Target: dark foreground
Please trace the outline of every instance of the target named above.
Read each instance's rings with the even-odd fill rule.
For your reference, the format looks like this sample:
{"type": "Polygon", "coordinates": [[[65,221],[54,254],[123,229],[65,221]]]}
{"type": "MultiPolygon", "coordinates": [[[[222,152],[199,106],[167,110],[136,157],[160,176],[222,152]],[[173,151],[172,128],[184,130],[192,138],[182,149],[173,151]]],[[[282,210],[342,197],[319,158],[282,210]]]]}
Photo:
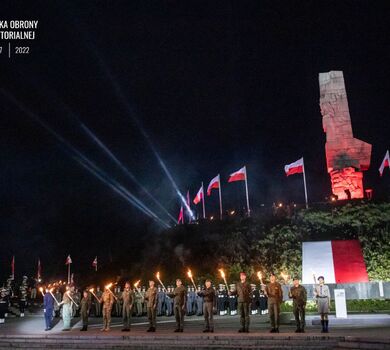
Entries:
{"type": "Polygon", "coordinates": [[[239,320],[237,316],[233,317],[217,317],[215,334],[202,333],[203,325],[202,318],[198,317],[188,318],[185,325],[184,333],[173,333],[175,326],[173,318],[165,318],[158,321],[157,333],[146,333],[147,325],[145,318],[134,318],[130,334],[121,332],[121,326],[120,319],[113,318],[111,332],[100,332],[101,320],[92,318],[87,332],[80,332],[81,324],[78,319],[74,319],[72,330],[68,332],[62,332],[62,320],[57,320],[52,330],[47,332],[43,330],[44,321],[42,316],[35,315],[22,319],[18,318],[8,319],[6,324],[0,326],[0,349],[138,349],[239,349],[366,349],[390,349],[390,325],[387,321],[388,315],[375,317],[371,315],[343,323],[335,321],[329,334],[321,334],[315,320],[310,320],[305,334],[294,334],[295,327],[291,325],[282,325],[279,334],[270,334],[266,316],[252,316],[251,321],[251,332],[247,334],[237,333],[239,320]],[[372,318],[369,322],[363,320],[372,318]]]}

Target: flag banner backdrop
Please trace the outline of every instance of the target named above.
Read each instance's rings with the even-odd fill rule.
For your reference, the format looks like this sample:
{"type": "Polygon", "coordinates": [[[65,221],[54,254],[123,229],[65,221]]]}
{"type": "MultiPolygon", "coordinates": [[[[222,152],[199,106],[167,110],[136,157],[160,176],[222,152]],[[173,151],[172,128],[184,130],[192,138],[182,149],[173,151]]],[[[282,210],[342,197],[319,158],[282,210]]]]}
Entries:
{"type": "Polygon", "coordinates": [[[358,240],[338,240],[336,241],[302,242],[302,284],[314,284],[313,272],[317,278],[324,275],[325,283],[349,283],[368,282],[368,276],[360,244],[358,240]]]}

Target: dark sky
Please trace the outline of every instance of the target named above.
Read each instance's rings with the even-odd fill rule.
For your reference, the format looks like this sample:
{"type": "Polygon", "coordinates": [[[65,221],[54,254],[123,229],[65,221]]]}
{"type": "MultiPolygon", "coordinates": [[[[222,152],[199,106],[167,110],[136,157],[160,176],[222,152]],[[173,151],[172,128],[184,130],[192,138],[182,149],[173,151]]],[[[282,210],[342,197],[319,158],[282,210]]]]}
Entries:
{"type": "MultiPolygon", "coordinates": [[[[326,170],[324,146],[325,140],[319,107],[318,73],[333,70],[344,71],[354,136],[373,145],[371,168],[365,175],[365,185],[380,193],[389,190],[389,174],[380,180],[377,169],[389,145],[390,37],[390,2],[382,1],[142,1],[66,1],[2,2],[1,19],[39,19],[37,39],[30,43],[30,55],[11,57],[0,55],[0,87],[37,115],[163,218],[168,219],[81,130],[76,119],[68,114],[70,110],[96,134],[173,216],[177,216],[180,204],[170,183],[133,119],[140,121],[182,192],[190,189],[193,198],[200,185],[220,173],[224,180],[222,187],[225,208],[237,208],[244,205],[243,183],[226,184],[227,174],[247,165],[250,197],[253,208],[276,201],[303,201],[302,177],[298,175],[286,178],[282,167],[304,155],[307,174],[309,201],[320,202],[330,193],[330,182],[326,170]]],[[[62,268],[66,254],[71,253],[76,261],[88,265],[96,254],[104,260],[117,256],[119,249],[136,250],[138,237],[145,232],[157,232],[160,227],[96,179],[72,159],[65,147],[5,96],[0,93],[1,115],[0,161],[1,175],[1,223],[0,274],[6,274],[12,254],[16,255],[19,269],[30,273],[37,257],[41,256],[46,266],[50,264],[62,268]]],[[[205,205],[216,212],[217,193],[205,205]]]]}

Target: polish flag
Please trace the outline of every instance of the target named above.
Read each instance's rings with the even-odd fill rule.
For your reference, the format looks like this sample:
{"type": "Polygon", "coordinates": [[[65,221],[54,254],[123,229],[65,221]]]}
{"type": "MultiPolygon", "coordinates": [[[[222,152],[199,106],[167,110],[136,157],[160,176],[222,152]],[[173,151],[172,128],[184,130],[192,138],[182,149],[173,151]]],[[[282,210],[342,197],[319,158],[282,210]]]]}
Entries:
{"type": "Polygon", "coordinates": [[[212,189],[218,189],[220,186],[220,175],[218,175],[212,179],[209,184],[207,190],[207,195],[210,196],[211,194],[212,189]]]}
{"type": "Polygon", "coordinates": [[[290,164],[286,165],[285,165],[284,169],[287,176],[292,175],[298,173],[303,173],[303,156],[302,158],[290,164]]]}
{"type": "Polygon", "coordinates": [[[246,168],[244,165],[244,167],[235,172],[231,174],[230,175],[228,180],[229,184],[230,182],[241,181],[245,181],[246,179],[246,168]]]}
{"type": "Polygon", "coordinates": [[[96,272],[97,270],[98,262],[97,257],[98,256],[96,256],[92,263],[92,265],[95,269],[96,272]]]}
{"type": "Polygon", "coordinates": [[[203,187],[202,185],[198,192],[193,201],[193,202],[195,205],[199,203],[203,198],[203,187]]]}
{"type": "Polygon", "coordinates": [[[184,224],[184,216],[183,207],[182,205],[179,213],[178,222],[179,225],[180,223],[184,224]]]}
{"type": "Polygon", "coordinates": [[[349,283],[368,282],[369,280],[359,240],[338,240],[334,241],[303,242],[302,247],[302,284],[314,284],[313,273],[317,279],[320,275],[325,277],[325,283],[349,283]]]}
{"type": "Polygon", "coordinates": [[[65,265],[67,265],[72,264],[72,260],[69,254],[68,257],[66,259],[65,265]]]}
{"type": "Polygon", "coordinates": [[[390,161],[389,150],[387,150],[387,151],[381,165],[379,169],[380,175],[381,177],[383,174],[383,170],[384,172],[385,167],[389,167],[390,169],[390,161]]]}

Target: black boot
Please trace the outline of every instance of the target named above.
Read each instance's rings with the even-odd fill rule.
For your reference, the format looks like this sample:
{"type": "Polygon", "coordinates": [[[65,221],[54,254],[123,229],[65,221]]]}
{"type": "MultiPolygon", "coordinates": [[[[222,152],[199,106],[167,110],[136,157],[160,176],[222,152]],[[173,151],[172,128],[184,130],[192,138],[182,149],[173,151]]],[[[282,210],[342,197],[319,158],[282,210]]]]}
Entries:
{"type": "Polygon", "coordinates": [[[321,321],[322,328],[321,333],[325,333],[325,322],[326,321],[322,320],[321,321]]]}
{"type": "Polygon", "coordinates": [[[295,331],[295,333],[301,333],[301,329],[298,327],[295,331]]]}
{"type": "Polygon", "coordinates": [[[245,328],[241,328],[237,331],[240,333],[241,333],[245,332],[245,328]]]}
{"type": "Polygon", "coordinates": [[[326,333],[330,332],[328,331],[328,327],[329,321],[327,320],[323,321],[325,322],[325,333],[326,333]]]}

